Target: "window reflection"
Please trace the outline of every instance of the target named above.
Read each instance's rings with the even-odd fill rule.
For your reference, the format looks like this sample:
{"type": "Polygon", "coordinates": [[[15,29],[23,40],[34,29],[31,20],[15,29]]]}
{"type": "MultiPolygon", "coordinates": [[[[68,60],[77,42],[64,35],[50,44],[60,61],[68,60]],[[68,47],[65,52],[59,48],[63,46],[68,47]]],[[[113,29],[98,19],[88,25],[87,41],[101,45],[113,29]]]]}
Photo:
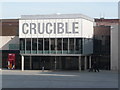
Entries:
{"type": "Polygon", "coordinates": [[[82,39],[81,38],[77,38],[76,41],[76,52],[77,50],[80,54],[82,51],[82,39]]]}
{"type": "Polygon", "coordinates": [[[37,38],[33,38],[32,41],[32,50],[37,50],[37,38]]]}
{"type": "Polygon", "coordinates": [[[20,50],[25,50],[25,39],[20,39],[20,50]]]}
{"type": "Polygon", "coordinates": [[[55,39],[53,38],[51,38],[51,50],[55,50],[55,39]]]}
{"type": "Polygon", "coordinates": [[[31,38],[26,38],[26,50],[31,50],[31,38]]]}
{"type": "Polygon", "coordinates": [[[44,40],[44,50],[49,50],[49,40],[50,39],[46,38],[44,40]]]}
{"type": "Polygon", "coordinates": [[[57,40],[57,50],[62,50],[62,40],[63,39],[59,38],[57,40]]]}
{"type": "Polygon", "coordinates": [[[68,50],[68,40],[69,39],[65,38],[63,40],[63,50],[68,50]]]}
{"type": "Polygon", "coordinates": [[[43,50],[43,39],[42,38],[38,38],[38,50],[43,50]]]}
{"type": "Polygon", "coordinates": [[[69,49],[70,51],[74,51],[74,38],[70,38],[69,41],[69,49]]]}

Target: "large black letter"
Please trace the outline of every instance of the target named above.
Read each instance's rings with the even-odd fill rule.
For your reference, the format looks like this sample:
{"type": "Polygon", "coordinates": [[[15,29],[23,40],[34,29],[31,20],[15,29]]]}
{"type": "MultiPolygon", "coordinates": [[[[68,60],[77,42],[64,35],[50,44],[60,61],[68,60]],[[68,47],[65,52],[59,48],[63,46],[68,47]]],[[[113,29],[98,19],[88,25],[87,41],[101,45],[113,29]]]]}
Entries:
{"type": "Polygon", "coordinates": [[[63,23],[59,23],[57,24],[58,34],[62,34],[64,31],[64,27],[63,29],[64,25],[63,23]],[[60,31],[61,29],[61,33],[60,31]],[[60,25],[61,25],[61,26],[60,27],[60,25]]]}
{"type": "Polygon", "coordinates": [[[54,34],[56,34],[56,23],[54,23],[54,34]]]}
{"type": "Polygon", "coordinates": [[[40,28],[40,23],[38,23],[38,32],[39,34],[43,34],[44,33],[44,29],[43,29],[41,30],[40,28]],[[41,33],[40,30],[42,31],[41,33]]]}
{"type": "Polygon", "coordinates": [[[51,23],[47,23],[46,26],[46,32],[47,34],[51,34],[52,32],[52,30],[49,30],[51,32],[48,32],[48,31],[48,25],[52,26],[52,24],[51,23]]]}
{"type": "Polygon", "coordinates": [[[22,26],[22,31],[24,34],[28,34],[29,29],[28,31],[27,29],[25,33],[24,27],[25,28],[24,26],[26,25],[26,27],[30,26],[26,23],[25,22],[22,26]]]}
{"type": "Polygon", "coordinates": [[[65,28],[66,26],[65,30],[66,28],[66,34],[70,34],[71,32],[68,31],[68,23],[65,23],[65,28]]]}
{"type": "Polygon", "coordinates": [[[36,24],[34,23],[30,23],[30,34],[32,34],[32,30],[34,30],[34,34],[36,34],[36,24]],[[33,26],[33,27],[32,28],[32,26],[33,26]]]}
{"type": "Polygon", "coordinates": [[[74,32],[76,31],[74,30],[79,28],[74,25],[79,23],[77,22],[73,22],[73,33],[80,33],[78,32],[74,32]]]}

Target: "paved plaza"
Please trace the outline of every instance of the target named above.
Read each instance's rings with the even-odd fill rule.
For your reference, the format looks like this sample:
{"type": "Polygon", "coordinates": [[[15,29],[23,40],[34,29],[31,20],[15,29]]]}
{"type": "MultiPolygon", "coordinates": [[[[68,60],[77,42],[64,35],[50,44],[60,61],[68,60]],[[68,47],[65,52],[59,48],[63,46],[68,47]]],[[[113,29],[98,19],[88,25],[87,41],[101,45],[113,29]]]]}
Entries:
{"type": "Polygon", "coordinates": [[[29,71],[11,70],[2,70],[2,87],[5,88],[117,88],[118,86],[118,77],[117,72],[111,71],[104,71],[96,72],[80,71],[82,72],[74,71],[44,71],[44,72],[37,70],[39,71],[29,71]]]}

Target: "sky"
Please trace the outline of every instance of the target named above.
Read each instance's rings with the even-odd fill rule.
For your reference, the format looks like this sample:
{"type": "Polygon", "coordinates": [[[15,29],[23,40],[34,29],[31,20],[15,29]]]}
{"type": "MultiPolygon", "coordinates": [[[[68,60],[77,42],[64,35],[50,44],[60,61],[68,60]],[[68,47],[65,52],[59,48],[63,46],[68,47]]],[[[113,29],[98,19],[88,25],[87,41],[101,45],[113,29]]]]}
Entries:
{"type": "Polygon", "coordinates": [[[93,18],[98,18],[102,17],[107,18],[118,18],[118,3],[116,2],[4,2],[0,3],[0,11],[1,13],[0,18],[20,18],[21,15],[32,15],[49,14],[54,14],[58,13],[63,14],[83,14],[93,18]]]}

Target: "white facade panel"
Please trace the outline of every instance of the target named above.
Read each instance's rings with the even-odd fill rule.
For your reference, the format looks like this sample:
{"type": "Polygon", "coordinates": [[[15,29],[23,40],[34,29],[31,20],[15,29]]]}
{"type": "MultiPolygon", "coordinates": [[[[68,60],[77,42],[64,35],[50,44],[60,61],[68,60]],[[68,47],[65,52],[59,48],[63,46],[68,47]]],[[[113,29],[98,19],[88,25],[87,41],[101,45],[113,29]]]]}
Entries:
{"type": "Polygon", "coordinates": [[[82,37],[87,38],[92,38],[93,34],[93,21],[88,20],[79,18],[74,18],[72,19],[33,19],[29,20],[31,19],[25,20],[19,20],[19,38],[75,38],[73,37],[80,38],[82,37]],[[43,28],[44,29],[44,33],[38,33],[40,32],[38,31],[42,32],[43,28]],[[28,31],[28,33],[24,34],[23,31],[26,32],[28,31]],[[37,26],[32,25],[31,23],[35,24],[37,26]],[[27,25],[22,25],[25,23],[27,23],[27,25]],[[35,32],[34,30],[35,28],[35,32]],[[30,32],[31,30],[31,34],[30,32]]]}
{"type": "Polygon", "coordinates": [[[93,22],[90,21],[85,19],[82,19],[82,37],[88,38],[92,38],[93,36],[93,22]]]}

